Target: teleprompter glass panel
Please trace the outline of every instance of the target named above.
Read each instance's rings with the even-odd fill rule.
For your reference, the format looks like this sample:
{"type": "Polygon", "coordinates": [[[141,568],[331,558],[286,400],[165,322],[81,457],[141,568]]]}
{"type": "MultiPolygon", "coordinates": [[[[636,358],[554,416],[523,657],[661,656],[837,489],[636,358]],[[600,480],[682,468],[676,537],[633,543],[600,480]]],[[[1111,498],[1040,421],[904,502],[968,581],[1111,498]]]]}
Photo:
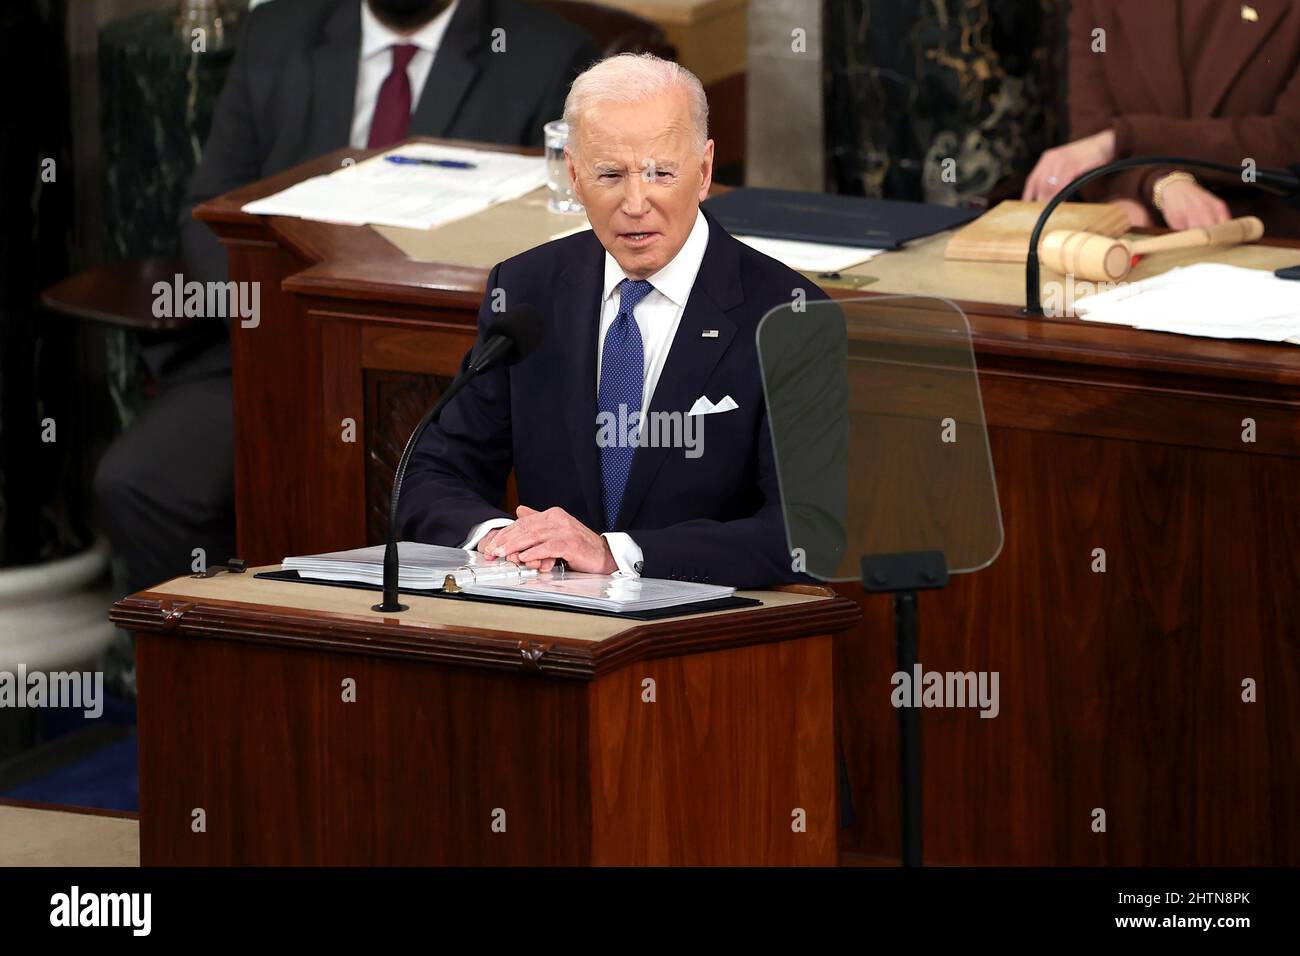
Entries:
{"type": "Polygon", "coordinates": [[[881,296],[833,301],[795,302],[771,311],[759,324],[757,342],[793,567],[824,581],[857,580],[862,556],[942,550],[951,573],[971,572],[992,563],[1002,547],[1002,524],[968,323],[962,311],[947,300],[916,296],[881,296]]]}

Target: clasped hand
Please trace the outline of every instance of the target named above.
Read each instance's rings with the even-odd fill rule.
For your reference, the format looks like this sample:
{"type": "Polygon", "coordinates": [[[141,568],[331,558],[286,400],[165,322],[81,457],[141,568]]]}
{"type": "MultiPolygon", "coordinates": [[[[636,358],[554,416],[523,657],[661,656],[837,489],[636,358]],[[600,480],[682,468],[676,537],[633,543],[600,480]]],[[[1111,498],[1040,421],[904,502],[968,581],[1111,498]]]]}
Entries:
{"type": "Polygon", "coordinates": [[[545,572],[551,570],[558,559],[563,559],[570,570],[582,572],[612,574],[618,569],[606,539],[588,528],[562,508],[553,507],[541,512],[522,505],[517,510],[517,520],[511,525],[491,531],[478,542],[477,551],[493,557],[499,557],[545,572]]]}

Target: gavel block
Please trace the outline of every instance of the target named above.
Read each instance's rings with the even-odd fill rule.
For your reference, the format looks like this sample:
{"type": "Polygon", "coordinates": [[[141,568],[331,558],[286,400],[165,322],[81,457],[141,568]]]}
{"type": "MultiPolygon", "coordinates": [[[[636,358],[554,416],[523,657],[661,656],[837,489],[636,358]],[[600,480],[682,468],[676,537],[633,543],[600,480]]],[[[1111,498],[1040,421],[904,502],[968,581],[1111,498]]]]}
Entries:
{"type": "Polygon", "coordinates": [[[1165,235],[1128,241],[1090,232],[1062,230],[1050,232],[1043,238],[1040,248],[1040,259],[1048,267],[1058,272],[1091,281],[1120,281],[1130,272],[1133,255],[1179,249],[1239,244],[1256,241],[1263,236],[1263,223],[1254,216],[1235,219],[1208,227],[1199,227],[1165,235]]]}

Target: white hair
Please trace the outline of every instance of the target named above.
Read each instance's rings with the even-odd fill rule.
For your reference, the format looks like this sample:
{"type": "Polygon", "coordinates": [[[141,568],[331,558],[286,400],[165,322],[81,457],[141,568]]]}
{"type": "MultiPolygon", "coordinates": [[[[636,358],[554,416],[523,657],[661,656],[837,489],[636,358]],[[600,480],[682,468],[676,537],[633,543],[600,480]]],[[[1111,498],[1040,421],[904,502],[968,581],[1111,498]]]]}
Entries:
{"type": "Polygon", "coordinates": [[[580,118],[591,105],[600,101],[634,102],[675,89],[681,89],[687,96],[698,151],[702,153],[708,138],[708,102],[701,82],[691,71],[675,62],[666,60],[649,53],[622,53],[597,62],[574,80],[565,101],[563,118],[570,128],[570,142],[575,141],[580,118]]]}

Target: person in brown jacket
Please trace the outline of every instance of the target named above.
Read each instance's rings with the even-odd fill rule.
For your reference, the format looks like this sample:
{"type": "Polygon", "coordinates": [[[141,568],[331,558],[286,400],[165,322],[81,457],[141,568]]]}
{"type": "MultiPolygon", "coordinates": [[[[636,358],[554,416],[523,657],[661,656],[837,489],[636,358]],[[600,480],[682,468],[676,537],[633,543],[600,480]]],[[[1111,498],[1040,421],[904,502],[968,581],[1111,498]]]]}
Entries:
{"type": "MultiPolygon", "coordinates": [[[[1023,199],[1046,201],[1079,174],[1116,159],[1144,155],[1173,155],[1243,166],[1252,159],[1257,167],[1285,167],[1300,163],[1300,0],[1072,0],[1069,21],[1068,107],[1073,142],[1045,151],[1028,177],[1023,199]]],[[[1300,211],[1238,178],[1167,167],[1144,167],[1112,174],[1090,184],[1079,198],[1121,203],[1136,227],[1163,223],[1174,229],[1211,225],[1242,214],[1260,216],[1269,235],[1300,237],[1300,211]]]]}

